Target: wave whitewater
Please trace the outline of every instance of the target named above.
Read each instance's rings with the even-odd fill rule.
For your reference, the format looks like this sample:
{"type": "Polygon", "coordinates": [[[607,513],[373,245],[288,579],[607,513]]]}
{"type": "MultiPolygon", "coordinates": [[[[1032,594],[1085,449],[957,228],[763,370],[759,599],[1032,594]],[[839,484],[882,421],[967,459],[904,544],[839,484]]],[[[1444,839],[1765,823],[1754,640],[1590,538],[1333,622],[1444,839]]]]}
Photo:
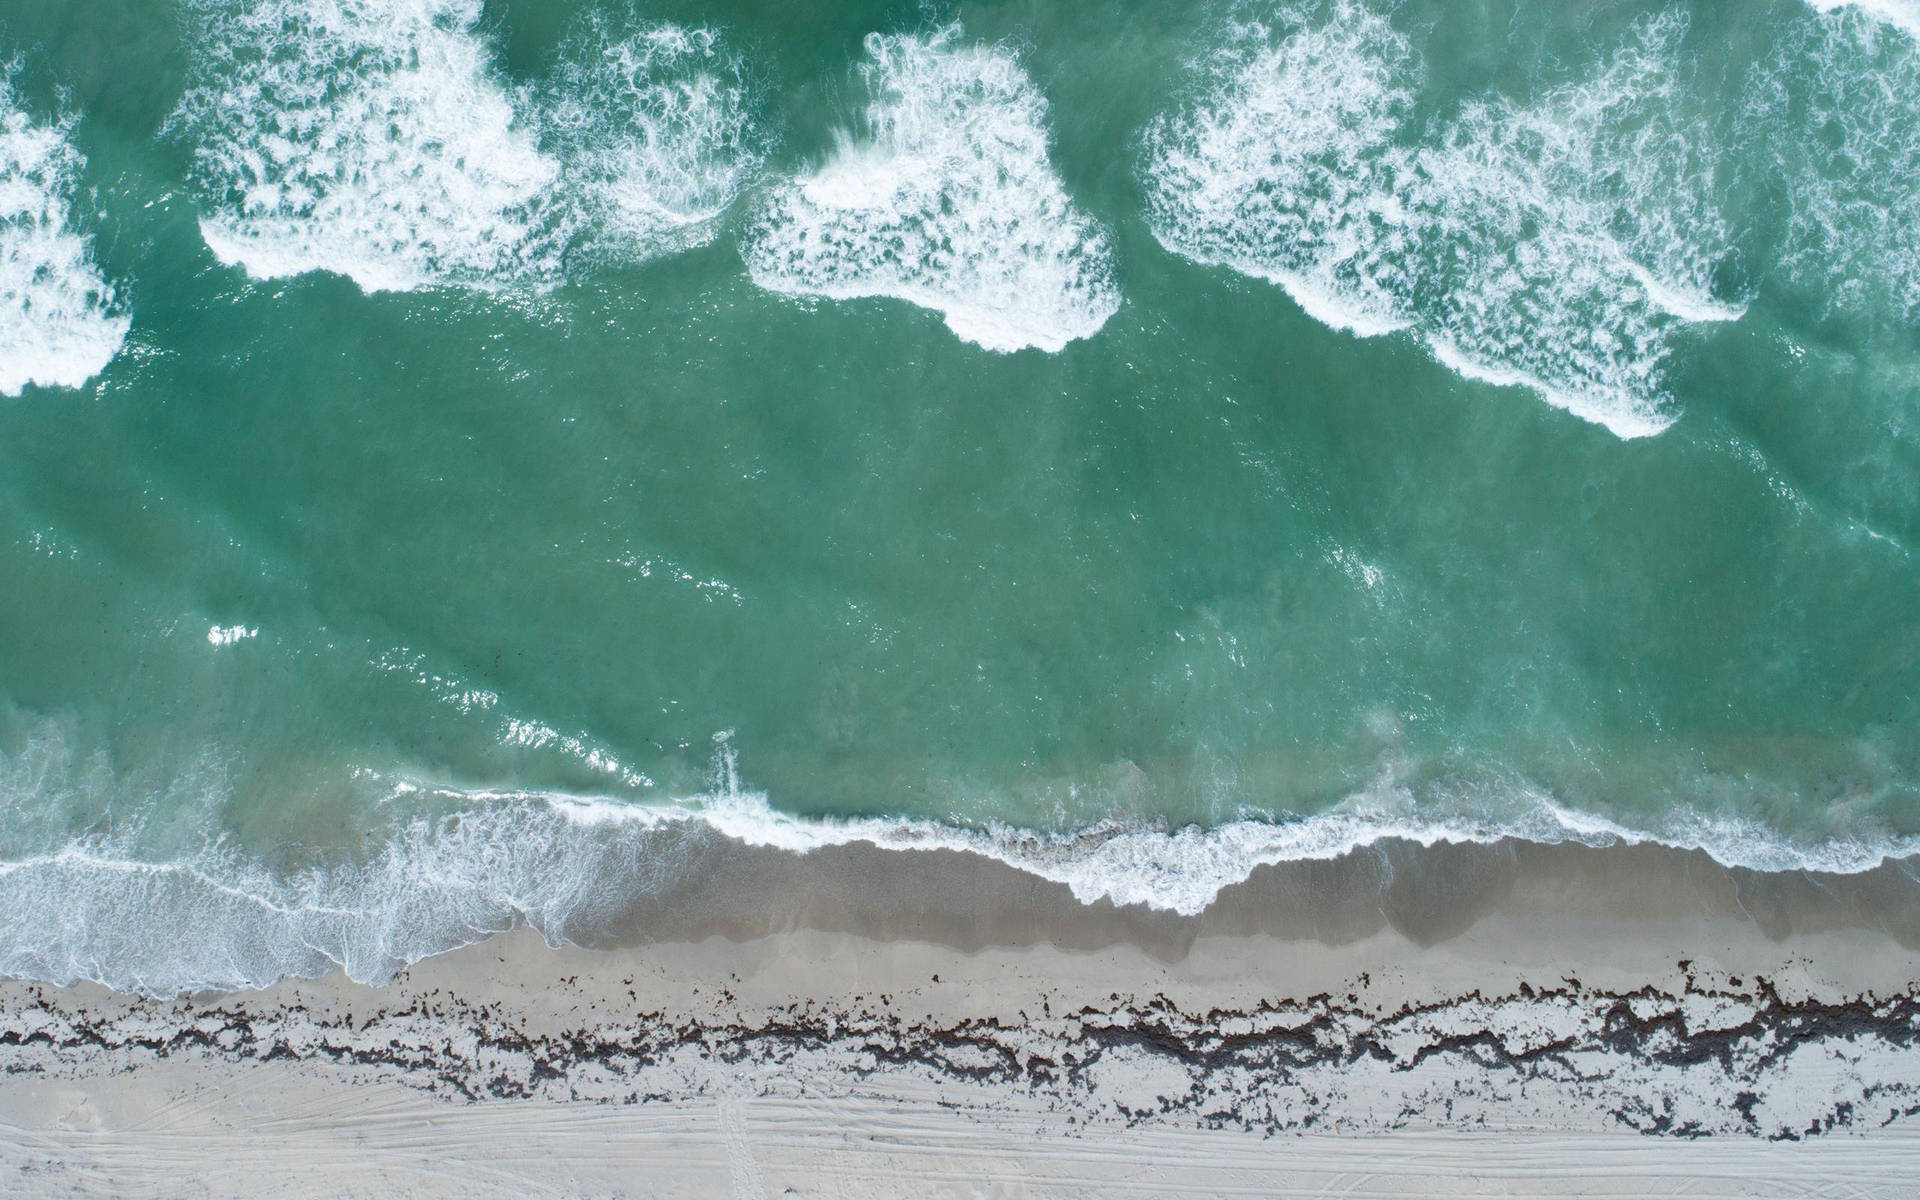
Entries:
{"type": "Polygon", "coordinates": [[[1920,39],[1920,0],[1807,0],[1815,9],[1823,13],[1834,13],[1852,10],[1867,14],[1873,18],[1897,27],[1916,39],[1920,39]]]}
{"type": "Polygon", "coordinates": [[[132,322],[95,262],[90,241],[73,228],[69,218],[84,160],[70,141],[70,122],[36,123],[17,102],[8,70],[0,63],[0,395],[19,396],[28,385],[76,389],[101,372],[118,353],[132,322]]]}
{"type": "Polygon", "coordinates": [[[1424,69],[1407,37],[1361,0],[1283,6],[1273,20],[1240,24],[1195,67],[1207,86],[1199,101],[1156,122],[1146,136],[1149,219],[1156,237],[1173,253],[1279,284],[1317,321],[1365,337],[1411,328],[1443,364],[1472,379],[1531,388],[1549,402],[1628,439],[1658,433],[1672,423],[1660,368],[1675,330],[1689,323],[1735,319],[1745,308],[1713,293],[1715,265],[1730,252],[1730,234],[1701,185],[1713,172],[1710,136],[1678,111],[1675,86],[1685,18],[1675,12],[1645,21],[1598,73],[1522,106],[1499,96],[1471,102],[1444,127],[1419,129],[1412,116],[1424,69]]]}
{"type": "Polygon", "coordinates": [[[585,258],[638,262],[704,241],[758,160],[737,63],[722,54],[711,31],[588,17],[544,89],[513,89],[502,79],[480,34],[481,0],[276,0],[237,7],[228,0],[196,0],[202,27],[192,84],[171,125],[193,143],[196,178],[210,206],[200,231],[216,257],[264,280],[324,271],[346,276],[367,293],[458,286],[487,290],[559,284],[569,261],[585,258]]]}
{"type": "Polygon", "coordinates": [[[1828,311],[1883,315],[1908,326],[1920,322],[1920,194],[1913,181],[1920,178],[1920,4],[1881,0],[1875,3],[1815,3],[1823,15],[1791,30],[1751,82],[1744,105],[1750,127],[1742,137],[1766,148],[1762,170],[1783,183],[1788,208],[1782,264],[1789,279],[1825,298],[1828,311]]]}
{"type": "MultiPolygon", "coordinates": [[[[1148,226],[1171,252],[1278,284],[1320,323],[1366,337],[1410,329],[1440,362],[1467,378],[1522,387],[1627,439],[1661,432],[1675,420],[1664,364],[1682,331],[1745,311],[1715,280],[1734,255],[1728,221],[1711,193],[1721,132],[1688,104],[1683,12],[1651,16],[1592,74],[1523,103],[1488,95],[1434,124],[1413,117],[1425,72],[1411,40],[1366,0],[1294,0],[1234,25],[1192,65],[1198,96],[1152,123],[1143,137],[1148,226]]],[[[482,34],[480,0],[188,0],[196,30],[189,87],[169,127],[191,144],[203,239],[219,259],[263,280],[332,271],[369,292],[558,285],[574,265],[641,262],[708,242],[765,167],[768,148],[743,67],[712,31],[589,12],[539,83],[510,85],[482,34]]],[[[772,186],[742,241],[750,278],[775,292],[840,299],[887,295],[939,312],[956,335],[994,351],[1055,350],[1097,332],[1120,305],[1108,235],[1069,198],[1050,161],[1047,102],[1006,46],[967,43],[955,25],[924,35],[869,35],[860,75],[871,94],[864,125],[814,170],[772,186]]],[[[1920,215],[1911,182],[1920,166],[1920,7],[1907,0],[1812,0],[1749,86],[1739,144],[1759,148],[1790,207],[1778,265],[1841,310],[1872,309],[1887,295],[1900,322],[1920,315],[1920,215]]],[[[0,394],[34,383],[77,388],[113,358],[131,323],[66,215],[80,162],[61,126],[34,125],[7,94],[0,171],[7,187],[0,394]]]]}
{"type": "Polygon", "coordinates": [[[573,259],[632,263],[705,244],[716,236],[719,222],[759,172],[767,149],[752,117],[755,100],[741,61],[726,52],[718,34],[711,29],[647,23],[629,15],[593,13],[584,19],[562,49],[560,63],[537,89],[536,117],[544,145],[560,160],[567,198],[555,202],[566,208],[573,259]]]}
{"type": "MultiPolygon", "coordinates": [[[[1743,315],[1742,268],[1774,269],[1825,294],[1833,311],[1879,311],[1910,324],[1920,312],[1919,210],[1911,182],[1920,166],[1920,7],[1907,0],[1811,0],[1753,75],[1732,130],[1700,107],[1680,9],[1649,16],[1589,74],[1522,101],[1493,93],[1420,119],[1425,67],[1412,39],[1368,0],[1290,0],[1223,27],[1188,70],[1195,94],[1148,125],[1141,143],[1147,226],[1170,252],[1277,284],[1318,322],[1368,338],[1406,329],[1460,376],[1525,389],[1626,439],[1657,434],[1676,420],[1665,364],[1687,329],[1743,315]],[[1732,172],[1786,203],[1782,243],[1741,258],[1718,182],[1732,172]]],[[[771,145],[746,70],[713,30],[644,21],[632,9],[584,13],[539,81],[517,86],[502,72],[483,28],[481,0],[186,0],[193,27],[188,87],[167,128],[190,147],[204,240],[217,258],[263,280],[331,271],[369,292],[559,286],[577,267],[633,264],[707,243],[765,172],[771,145]]],[[[889,296],[939,313],[957,336],[993,351],[1055,350],[1099,332],[1121,303],[1109,234],[1070,197],[1052,164],[1048,103],[1008,46],[967,42],[957,24],[923,34],[869,34],[858,75],[869,94],[861,126],[814,169],[767,185],[740,242],[749,278],[773,292],[836,299],[889,296]]],[[[34,382],[77,387],[111,359],[131,324],[66,216],[79,163],[62,126],[34,126],[8,97],[1,171],[7,180],[3,394],[34,382]]]]}
{"type": "Polygon", "coordinates": [[[526,923],[552,945],[590,941],[612,929],[634,902],[670,891],[726,843],[800,853],[861,843],[889,852],[941,850],[981,855],[1066,887],[1081,904],[1133,905],[1194,917],[1262,865],[1332,859],[1384,842],[1491,844],[1505,839],[1604,846],[1650,843],[1703,851],[1724,865],[1759,870],[1858,873],[1920,852],[1920,839],[1796,846],[1751,825],[1680,818],[1659,833],[1637,830],[1532,796],[1503,815],[1420,812],[1390,784],[1328,812],[1294,820],[1238,820],[1215,826],[1171,829],[1110,821],[1072,832],[1047,833],[995,824],[964,826],[907,818],[803,818],[775,810],[763,795],[733,789],[665,805],[636,805],[606,798],[520,791],[451,789],[402,779],[390,781],[389,803],[438,805],[437,815],[416,815],[365,862],[338,862],[281,875],[217,842],[164,860],[142,857],[130,834],[90,836],[0,863],[0,905],[15,917],[0,936],[0,974],[66,984],[85,979],[125,991],[158,994],[264,987],[287,977],[318,977],[338,969],[359,982],[381,985],[413,963],[526,923]]]}
{"type": "Polygon", "coordinates": [[[832,298],[893,297],[939,312],[957,337],[1001,353],[1031,347],[1053,352],[1097,332],[1119,306],[1107,236],[1067,195],[1050,162],[1046,102],[1006,47],[963,43],[957,25],[924,37],[870,35],[861,74],[872,95],[863,139],[846,136],[824,165],[775,191],[751,227],[743,252],[754,283],[775,292],[832,298]]]}

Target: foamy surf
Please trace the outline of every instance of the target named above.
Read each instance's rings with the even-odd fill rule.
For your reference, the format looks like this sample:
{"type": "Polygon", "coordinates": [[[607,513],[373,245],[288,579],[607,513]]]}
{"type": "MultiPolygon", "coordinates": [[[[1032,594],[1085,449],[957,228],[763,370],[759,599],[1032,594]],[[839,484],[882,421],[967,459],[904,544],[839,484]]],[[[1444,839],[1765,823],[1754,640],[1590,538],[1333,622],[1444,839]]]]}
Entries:
{"type": "Polygon", "coordinates": [[[1317,11],[1300,4],[1281,8],[1273,21],[1234,26],[1224,46],[1199,64],[1208,89],[1197,104],[1156,121],[1146,133],[1148,220],[1155,237],[1171,252],[1278,284],[1317,321],[1367,337],[1406,327],[1414,319],[1394,279],[1396,244],[1404,234],[1404,215],[1392,201],[1399,163],[1394,148],[1412,102],[1421,69],[1408,41],[1384,16],[1358,3],[1342,1],[1317,11]]]}
{"type": "Polygon", "coordinates": [[[1107,235],[1069,199],[1049,159],[1047,103],[1006,47],[964,43],[957,25],[923,37],[870,34],[861,75],[871,94],[861,138],[847,137],[818,169],[775,190],[753,223],[743,251],[753,282],[774,292],[839,299],[890,296],[940,313],[955,335],[992,351],[1009,352],[1030,347],[1052,352],[1098,331],[1119,305],[1107,235]]]}
{"type": "Polygon", "coordinates": [[[525,256],[538,228],[537,202],[560,171],[516,112],[477,32],[481,0],[273,0],[240,6],[223,0],[198,0],[193,80],[174,120],[193,144],[195,172],[212,206],[200,222],[204,240],[217,257],[257,278],[283,278],[321,270],[346,276],[368,293],[439,285],[493,286],[525,256]]]}
{"type": "Polygon", "coordinates": [[[0,395],[17,396],[28,386],[79,388],[105,368],[121,348],[132,322],[95,262],[89,240],[74,229],[69,218],[84,161],[71,144],[68,125],[34,122],[16,101],[8,73],[0,65],[0,395]]]}
{"type": "Polygon", "coordinates": [[[753,121],[753,98],[742,63],[725,50],[718,32],[590,12],[566,43],[559,64],[536,91],[542,143],[562,164],[561,193],[553,200],[578,254],[596,261],[638,262],[710,242],[720,221],[759,169],[764,157],[762,138],[753,121]]]}
{"type": "Polygon", "coordinates": [[[1822,13],[1830,13],[1850,9],[1859,11],[1899,29],[1920,41],[1920,0],[1808,0],[1812,7],[1822,13]]]}
{"type": "Polygon", "coordinates": [[[1174,253],[1278,283],[1317,321],[1367,337],[1411,328],[1442,363],[1468,379],[1532,389],[1544,399],[1625,439],[1656,434],[1672,423],[1661,367],[1674,331],[1687,323],[1736,319],[1745,308],[1715,296],[1712,276],[1731,239],[1704,186],[1711,177],[1711,138],[1681,112],[1675,83],[1685,19],[1673,14],[1645,21],[1594,78],[1553,90],[1524,106],[1498,96],[1470,103],[1443,128],[1414,129],[1410,115],[1424,72],[1419,58],[1385,15],[1355,0],[1288,6],[1272,22],[1234,26],[1221,49],[1198,62],[1203,96],[1150,127],[1145,139],[1149,218],[1158,240],[1174,253]]]}
{"type": "Polygon", "coordinates": [[[1249,820],[1172,829],[1108,821],[1070,832],[1043,832],[990,823],[964,826],[912,818],[805,818],[775,810],[762,794],[739,790],[729,772],[714,794],[662,804],[508,789],[459,789],[400,778],[387,779],[388,803],[419,807],[369,859],[277,873],[211,839],[199,850],[157,859],[142,854],[137,826],[82,838],[0,863],[0,903],[12,917],[0,935],[0,974],[66,983],[85,979],[126,991],[160,994],[262,987],[287,977],[316,977],[339,969],[358,981],[380,985],[414,962],[526,923],[554,946],[603,936],[635,901],[667,892],[727,842],[803,854],[860,843],[884,852],[943,850],[982,855],[1065,887],[1082,903],[1110,902],[1195,916],[1263,865],[1332,859],[1392,838],[1427,846],[1515,839],[1600,846],[1652,843],[1702,850],[1723,864],[1769,871],[1860,872],[1920,852],[1920,840],[1797,846],[1750,824],[1677,817],[1659,832],[1639,830],[1563,807],[1540,795],[1516,793],[1507,804],[1422,812],[1390,779],[1328,812],[1291,820],[1249,820]]]}
{"type": "Polygon", "coordinates": [[[759,162],[737,62],[722,53],[713,32],[589,15],[543,87],[509,87],[479,29],[480,0],[270,0],[257,4],[196,0],[199,29],[193,80],[172,124],[193,146],[195,172],[209,204],[200,231],[217,258],[263,280],[323,271],[346,276],[367,293],[453,286],[487,289],[558,284],[572,260],[638,262],[703,242],[759,162]]]}
{"type": "Polygon", "coordinates": [[[1920,45],[1911,26],[1888,15],[1913,8],[1889,4],[1815,4],[1821,15],[1805,18],[1782,37],[1776,51],[1752,79],[1743,107],[1743,140],[1753,144],[1762,171],[1783,185],[1789,210],[1779,262],[1789,280],[1822,296],[1829,312],[1853,312],[1910,324],[1920,320],[1920,147],[1920,45]]]}

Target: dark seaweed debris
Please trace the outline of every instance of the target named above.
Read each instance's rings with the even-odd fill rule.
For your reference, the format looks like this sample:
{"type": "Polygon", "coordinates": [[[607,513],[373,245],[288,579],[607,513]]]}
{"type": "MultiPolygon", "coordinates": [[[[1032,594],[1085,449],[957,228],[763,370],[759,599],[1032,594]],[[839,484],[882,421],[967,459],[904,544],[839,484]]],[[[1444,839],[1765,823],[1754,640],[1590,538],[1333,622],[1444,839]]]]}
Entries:
{"type": "MultiPolygon", "coordinates": [[[[944,1024],[902,1018],[888,996],[851,1008],[798,1003],[747,1022],[654,1012],[600,1013],[577,1029],[535,1033],[520,1018],[450,998],[419,997],[359,1022],[297,1005],[265,1017],[228,1001],[132,1000],[109,1016],[95,1016],[39,988],[0,1021],[0,1063],[9,1074],[71,1070],[99,1051],[120,1069],[185,1054],[240,1063],[321,1063],[377,1073],[452,1099],[648,1103],[696,1094],[721,1075],[779,1079],[784,1067],[825,1066],[851,1090],[888,1073],[914,1073],[943,1084],[1005,1087],[1079,1117],[1126,1122],[1177,1121],[1275,1134],[1324,1126],[1341,1080],[1363,1065],[1402,1075],[1439,1061],[1505,1092],[1536,1083],[1567,1091],[1620,1127],[1655,1135],[1690,1137],[1729,1134],[1791,1140],[1920,1113],[1920,1084],[1864,1080],[1803,1122],[1769,1117],[1766,1096],[1791,1078],[1791,1058],[1810,1047],[1845,1045],[1911,1053],[1920,1034],[1920,995],[1789,1001],[1764,979],[1706,984],[1689,974],[1683,989],[1607,992],[1572,981],[1497,997],[1469,996],[1382,1012],[1329,996],[1189,1014],[1159,994],[1067,1009],[1046,1003],[1042,1021],[960,1020],[944,1024]],[[1113,1062],[1170,1069],[1188,1085],[1157,1091],[1150,1104],[1106,1093],[1101,1069],[1113,1062]],[[1721,1097],[1710,1120],[1686,1111],[1667,1082],[1682,1076],[1692,1093],[1721,1097]],[[1510,1020],[1519,1007],[1566,1020],[1510,1020]],[[1703,1003],[1731,1019],[1690,1021],[1703,1003]]],[[[1407,1104],[1377,1126],[1463,1123],[1448,1100],[1407,1104]]]]}

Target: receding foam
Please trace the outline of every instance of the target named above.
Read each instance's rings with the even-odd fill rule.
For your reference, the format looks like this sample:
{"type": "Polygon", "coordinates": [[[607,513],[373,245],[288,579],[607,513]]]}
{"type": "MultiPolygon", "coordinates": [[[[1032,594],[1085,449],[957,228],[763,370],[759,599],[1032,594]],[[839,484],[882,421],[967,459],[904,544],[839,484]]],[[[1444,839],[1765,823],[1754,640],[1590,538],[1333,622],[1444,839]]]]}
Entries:
{"type": "Polygon", "coordinates": [[[1514,373],[1553,403],[1626,437],[1657,433],[1673,421],[1666,408],[1662,364],[1675,328],[1692,321],[1735,319],[1743,310],[1715,299],[1711,275],[1731,241],[1701,182],[1711,177],[1710,135],[1676,114],[1674,83],[1683,19],[1670,14],[1644,22],[1601,72],[1583,83],[1556,89],[1525,108],[1498,100],[1468,106],[1440,142],[1419,154],[1420,200],[1445,248],[1426,273],[1448,281],[1429,335],[1484,371],[1514,373]]]}
{"type": "Polygon", "coordinates": [[[1847,9],[1855,9],[1901,30],[1920,41],[1920,0],[1808,0],[1812,7],[1825,14],[1847,9]]]}
{"type": "Polygon", "coordinates": [[[1817,4],[1823,15],[1809,16],[1781,38],[1776,54],[1755,76],[1744,107],[1750,126],[1746,133],[1770,178],[1779,181],[1790,206],[1781,265],[1791,280],[1823,296],[1830,310],[1890,317],[1905,325],[1920,324],[1920,45],[1911,22],[1889,22],[1892,5],[1817,4]]]}
{"type": "Polygon", "coordinates": [[[1394,203],[1395,143],[1410,109],[1420,68],[1409,43],[1384,17],[1356,3],[1337,3],[1316,23],[1301,6],[1281,10],[1274,23],[1253,22],[1233,27],[1222,48],[1200,66],[1210,90],[1197,104],[1153,123],[1147,134],[1148,221],[1158,240],[1171,251],[1199,262],[1221,266],[1280,285],[1315,320],[1369,337],[1404,327],[1413,320],[1396,282],[1395,255],[1405,218],[1394,203]]]}
{"type": "Polygon", "coordinates": [[[193,78],[173,124],[193,145],[195,174],[209,203],[200,230],[216,257],[262,279],[324,271],[346,276],[368,293],[451,286],[485,289],[559,284],[575,259],[639,261],[702,242],[758,163],[738,64],[720,52],[713,32],[589,16],[545,84],[523,89],[506,84],[480,31],[481,0],[194,0],[201,27],[193,78]]]}
{"type": "Polygon", "coordinates": [[[17,396],[28,386],[78,388],[104,369],[121,348],[131,324],[93,258],[90,242],[71,226],[69,216],[83,159],[70,143],[67,124],[35,123],[16,103],[10,78],[0,71],[0,395],[17,396]]]}
{"type": "Polygon", "coordinates": [[[1175,253],[1278,283],[1316,320],[1366,336],[1409,327],[1446,366],[1471,379],[1530,388],[1550,402],[1626,438],[1656,434],[1671,424],[1661,367],[1674,329],[1690,323],[1738,318],[1744,307],[1715,296],[1712,279],[1730,238],[1707,193],[1711,138],[1681,113],[1674,85],[1684,20],[1675,14],[1648,19],[1594,78],[1548,92],[1525,106],[1497,96],[1469,103],[1446,125],[1416,130],[1410,116],[1423,71],[1405,36],[1360,0],[1285,7],[1273,22],[1233,26],[1222,49],[1197,66],[1205,89],[1198,101],[1151,125],[1145,138],[1149,215],[1157,238],[1175,253]]]}
{"type": "Polygon", "coordinates": [[[1049,159],[1047,103],[1006,47],[964,43],[956,26],[925,36],[869,35],[861,73],[871,95],[863,138],[846,137],[818,169],[776,189],[755,219],[742,252],[754,282],[776,292],[832,298],[893,297],[939,312],[955,335],[998,353],[1032,347],[1051,352],[1098,331],[1119,305],[1108,238],[1069,198],[1049,159]]]}
{"type": "Polygon", "coordinates": [[[317,977],[339,968],[360,982],[382,984],[412,963],[526,922],[554,945],[604,936],[634,900],[673,887],[724,841],[801,853],[862,842],[884,851],[947,850],[982,854],[1066,887],[1080,902],[1141,905],[1193,916],[1264,864],[1331,859],[1391,837],[1425,845],[1517,839],[1598,846],[1651,843],[1701,849],[1724,864],[1768,871],[1859,872],[1920,851],[1920,841],[1796,847],[1753,825],[1681,819],[1657,833],[1634,830],[1538,799],[1502,818],[1416,813],[1390,795],[1358,797],[1332,812],[1288,822],[1242,820],[1211,828],[1158,829],[1113,822],[1067,834],[900,819],[807,819],[779,812],[762,795],[731,791],[659,805],[551,793],[447,789],[395,780],[391,803],[424,803],[442,813],[411,819],[369,859],[279,874],[212,841],[198,852],[155,859],[111,836],[90,836],[0,862],[0,901],[11,918],[0,932],[0,974],[62,983],[90,980],[123,990],[163,994],[266,986],[285,977],[317,977]]]}
{"type": "Polygon", "coordinates": [[[569,41],[561,63],[541,89],[538,116],[545,145],[562,163],[565,208],[577,243],[585,242],[594,258],[639,261],[711,241],[717,223],[761,165],[763,155],[742,63],[725,52],[714,30],[616,19],[597,12],[590,14],[569,41]]]}
{"type": "Polygon", "coordinates": [[[518,269],[539,228],[538,201],[560,172],[517,112],[476,32],[481,0],[266,0],[250,4],[197,0],[203,27],[191,85],[176,120],[194,142],[194,169],[213,206],[201,221],[202,236],[217,257],[257,278],[282,278],[320,270],[345,275],[369,293],[437,285],[497,286],[518,269]]]}

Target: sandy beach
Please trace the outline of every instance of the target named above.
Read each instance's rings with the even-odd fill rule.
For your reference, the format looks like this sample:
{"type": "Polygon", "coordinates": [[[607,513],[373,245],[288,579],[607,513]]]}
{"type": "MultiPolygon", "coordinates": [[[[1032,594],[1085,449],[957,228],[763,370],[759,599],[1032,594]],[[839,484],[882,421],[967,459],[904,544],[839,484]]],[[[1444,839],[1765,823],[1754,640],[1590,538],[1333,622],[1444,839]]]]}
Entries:
{"type": "Polygon", "coordinates": [[[551,948],[521,929],[422,962],[385,989],[331,977],[232,995],[161,998],[15,981],[0,985],[0,1154],[11,1193],[43,1195],[508,1195],[692,1196],[1477,1194],[1906,1195],[1920,1175],[1920,1142],[1906,1116],[1920,1109],[1920,931],[1908,863],[1857,876],[1771,875],[1719,867],[1704,855],[1645,846],[1602,849],[1511,842],[1482,847],[1385,843],[1334,861],[1265,867],[1197,918],[1077,903],[1065,890],[974,855],[848,846],[809,855],[734,846],[692,883],[628,913],[607,946],[551,948]]]}

